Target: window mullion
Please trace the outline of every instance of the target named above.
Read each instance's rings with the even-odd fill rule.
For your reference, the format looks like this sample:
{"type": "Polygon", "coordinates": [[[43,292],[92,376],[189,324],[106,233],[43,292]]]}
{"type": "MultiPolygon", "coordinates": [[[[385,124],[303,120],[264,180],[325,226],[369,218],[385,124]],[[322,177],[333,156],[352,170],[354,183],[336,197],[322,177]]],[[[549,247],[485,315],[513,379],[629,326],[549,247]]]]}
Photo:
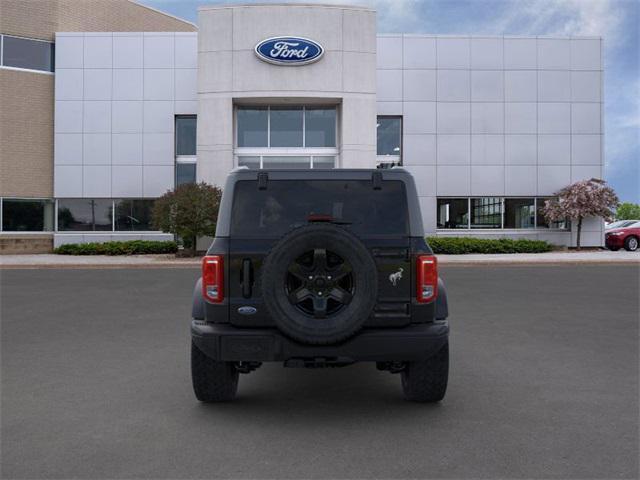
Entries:
{"type": "Polygon", "coordinates": [[[267,108],[267,121],[268,119],[267,126],[267,148],[271,147],[270,137],[271,123],[271,110],[269,105],[267,108]]]}
{"type": "Polygon", "coordinates": [[[302,147],[305,148],[306,146],[306,108],[304,105],[302,109],[303,116],[302,121],[303,119],[302,126],[303,139],[303,143],[302,147]]]}

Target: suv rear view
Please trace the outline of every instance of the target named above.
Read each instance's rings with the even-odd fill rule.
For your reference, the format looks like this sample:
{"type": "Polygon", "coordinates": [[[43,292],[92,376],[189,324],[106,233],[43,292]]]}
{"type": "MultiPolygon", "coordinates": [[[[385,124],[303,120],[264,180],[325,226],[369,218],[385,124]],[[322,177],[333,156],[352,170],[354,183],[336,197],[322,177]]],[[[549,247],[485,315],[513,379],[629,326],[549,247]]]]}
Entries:
{"type": "Polygon", "coordinates": [[[437,260],[426,243],[414,181],[409,172],[396,168],[388,170],[236,170],[229,175],[224,189],[215,238],[203,260],[203,272],[194,292],[192,331],[192,379],[197,398],[202,401],[223,401],[235,398],[239,373],[248,373],[267,361],[281,362],[288,367],[344,366],[360,361],[375,362],[379,369],[401,374],[404,394],[410,401],[440,401],[445,395],[448,373],[448,344],[447,301],[443,283],[437,276],[437,260]]]}

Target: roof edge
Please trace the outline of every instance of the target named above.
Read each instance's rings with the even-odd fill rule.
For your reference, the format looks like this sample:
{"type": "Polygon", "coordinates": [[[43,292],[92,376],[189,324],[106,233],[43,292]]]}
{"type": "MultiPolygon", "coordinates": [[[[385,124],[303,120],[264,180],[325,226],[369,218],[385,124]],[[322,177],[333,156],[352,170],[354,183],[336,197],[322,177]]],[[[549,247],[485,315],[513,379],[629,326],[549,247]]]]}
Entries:
{"type": "Polygon", "coordinates": [[[234,8],[261,7],[269,6],[282,7],[314,7],[331,8],[351,10],[361,10],[373,12],[376,12],[376,9],[365,5],[351,4],[325,3],[317,3],[309,2],[303,3],[281,2],[270,3],[266,2],[262,2],[258,3],[233,3],[209,5],[202,5],[198,7],[198,11],[234,8]]]}
{"type": "Polygon", "coordinates": [[[142,3],[138,0],[128,0],[129,2],[149,10],[160,14],[178,21],[182,22],[191,26],[197,31],[198,29],[197,24],[184,19],[149,6],[142,3]]]}

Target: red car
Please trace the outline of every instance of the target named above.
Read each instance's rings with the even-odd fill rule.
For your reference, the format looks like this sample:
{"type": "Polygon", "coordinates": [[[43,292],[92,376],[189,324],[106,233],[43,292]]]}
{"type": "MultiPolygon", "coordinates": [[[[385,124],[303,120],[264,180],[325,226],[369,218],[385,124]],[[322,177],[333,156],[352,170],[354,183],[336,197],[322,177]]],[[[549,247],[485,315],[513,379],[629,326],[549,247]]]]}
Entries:
{"type": "Polygon", "coordinates": [[[623,247],[629,251],[636,251],[640,244],[640,221],[626,227],[620,228],[616,228],[609,230],[605,233],[605,244],[608,249],[616,251],[623,247]]]}

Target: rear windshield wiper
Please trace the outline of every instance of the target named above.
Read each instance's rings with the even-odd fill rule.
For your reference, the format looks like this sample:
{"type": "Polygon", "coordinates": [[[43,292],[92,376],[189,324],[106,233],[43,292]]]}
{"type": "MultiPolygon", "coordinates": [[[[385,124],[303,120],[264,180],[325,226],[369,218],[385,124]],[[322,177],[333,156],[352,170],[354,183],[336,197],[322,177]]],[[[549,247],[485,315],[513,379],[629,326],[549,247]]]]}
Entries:
{"type": "Polygon", "coordinates": [[[333,216],[324,214],[312,214],[307,216],[307,221],[310,223],[330,223],[338,225],[350,225],[354,223],[349,221],[333,218],[333,216]]]}

